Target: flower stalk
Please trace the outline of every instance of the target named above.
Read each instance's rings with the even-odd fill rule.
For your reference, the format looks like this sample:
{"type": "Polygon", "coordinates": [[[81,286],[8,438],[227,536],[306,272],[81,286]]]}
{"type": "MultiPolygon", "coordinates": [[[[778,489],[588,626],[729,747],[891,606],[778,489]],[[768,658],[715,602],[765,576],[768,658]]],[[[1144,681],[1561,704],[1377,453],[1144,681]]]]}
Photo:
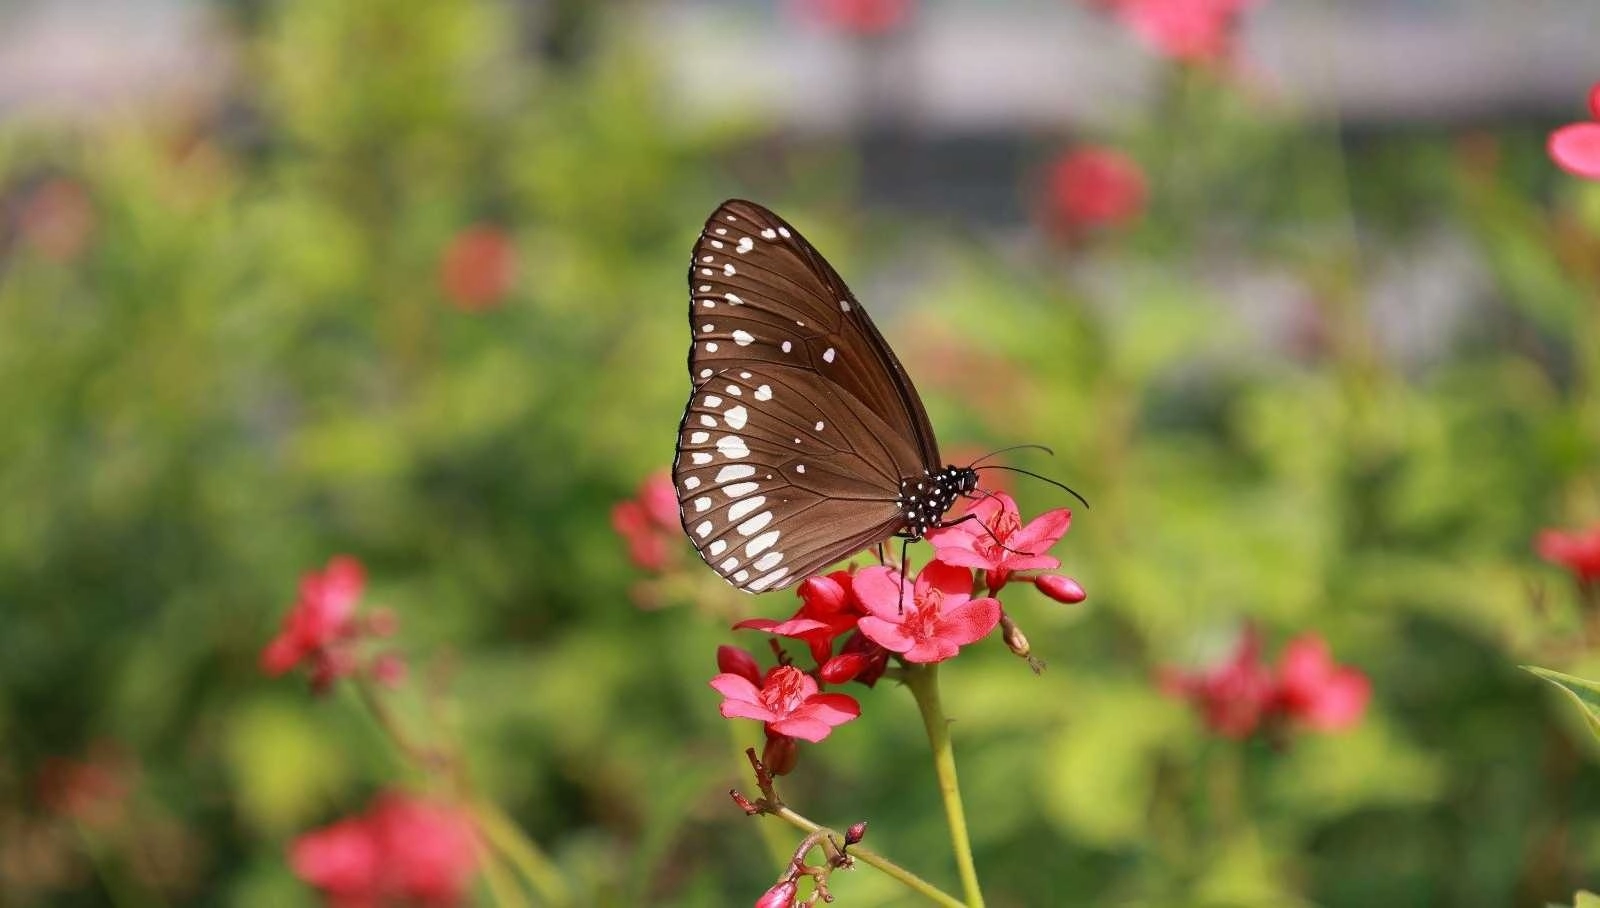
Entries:
{"type": "Polygon", "coordinates": [[[982,908],[984,902],[977,875],[957,777],[957,772],[947,720],[943,712],[938,686],[937,663],[907,666],[903,677],[919,708],[929,740],[942,801],[944,805],[958,872],[968,908],[982,908]]]}

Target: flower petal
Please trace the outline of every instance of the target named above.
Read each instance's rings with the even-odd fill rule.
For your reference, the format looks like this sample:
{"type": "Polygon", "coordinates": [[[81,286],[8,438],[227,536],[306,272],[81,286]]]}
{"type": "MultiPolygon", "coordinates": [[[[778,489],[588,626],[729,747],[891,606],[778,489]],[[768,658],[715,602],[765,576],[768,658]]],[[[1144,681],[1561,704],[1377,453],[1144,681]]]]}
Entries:
{"type": "Polygon", "coordinates": [[[902,653],[913,647],[916,643],[896,622],[875,616],[862,617],[857,628],[866,637],[889,651],[902,653]]]}
{"type": "Polygon", "coordinates": [[[1583,178],[1600,180],[1600,123],[1572,123],[1550,133],[1547,146],[1551,158],[1567,172],[1583,178]]]}
{"type": "Polygon", "coordinates": [[[903,582],[900,573],[884,566],[872,566],[859,571],[856,575],[853,587],[856,597],[868,612],[881,618],[896,619],[910,607],[914,584],[903,582]]]}
{"type": "Polygon", "coordinates": [[[944,611],[941,631],[938,637],[960,646],[975,642],[990,633],[999,622],[1001,611],[999,600],[992,598],[982,598],[959,604],[944,611]]]}
{"type": "Polygon", "coordinates": [[[738,674],[730,673],[721,673],[709,681],[710,686],[728,699],[754,703],[759,700],[759,689],[752,681],[738,674]]]}

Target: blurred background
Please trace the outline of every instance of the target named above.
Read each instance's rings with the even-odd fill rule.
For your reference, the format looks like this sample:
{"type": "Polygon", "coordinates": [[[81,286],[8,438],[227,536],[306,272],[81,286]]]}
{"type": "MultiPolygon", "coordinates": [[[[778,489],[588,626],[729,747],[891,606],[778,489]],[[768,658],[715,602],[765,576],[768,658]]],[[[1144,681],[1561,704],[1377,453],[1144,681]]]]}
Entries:
{"type": "MultiPolygon", "coordinates": [[[[767,644],[731,621],[792,612],[792,594],[747,598],[719,583],[682,542],[644,558],[612,529],[612,509],[668,464],[686,390],[685,257],[705,216],[730,195],[761,200],[806,232],[851,284],[915,376],[951,459],[1026,441],[1055,448],[1009,461],[1070,483],[1091,501],[1056,552],[1090,597],[1074,607],[1013,587],[1004,600],[1050,668],[1040,677],[996,643],[972,648],[942,673],[981,874],[993,905],[1545,905],[1600,875],[1600,797],[1592,747],[1576,713],[1518,663],[1600,676],[1593,629],[1570,575],[1534,556],[1537,532],[1600,522],[1600,193],[1549,162],[1545,134],[1585,115],[1600,9],[1588,0],[1185,0],[835,0],[653,2],[369,0],[9,0],[0,24],[0,905],[318,904],[286,858],[295,836],[361,810],[378,790],[429,787],[347,686],[313,697],[302,677],[267,678],[258,664],[306,574],[347,553],[367,568],[366,604],[393,610],[392,650],[411,667],[394,707],[416,735],[460,749],[477,792],[502,807],[559,866],[573,905],[749,905],[782,866],[725,792],[751,786],[739,752],[761,732],[717,716],[715,647],[767,644]],[[1289,638],[1314,633],[1372,682],[1361,723],[1337,733],[1227,741],[1155,679],[1225,660],[1248,627],[1275,653],[1289,638]]],[[[955,878],[920,721],[903,690],[853,688],[864,714],[804,754],[782,790],[801,813],[837,826],[868,819],[870,844],[947,888],[955,878]]],[[[873,870],[834,876],[840,905],[919,904],[873,870]]],[[[1070,504],[1054,488],[1015,482],[1025,515],[1070,504]]]]}

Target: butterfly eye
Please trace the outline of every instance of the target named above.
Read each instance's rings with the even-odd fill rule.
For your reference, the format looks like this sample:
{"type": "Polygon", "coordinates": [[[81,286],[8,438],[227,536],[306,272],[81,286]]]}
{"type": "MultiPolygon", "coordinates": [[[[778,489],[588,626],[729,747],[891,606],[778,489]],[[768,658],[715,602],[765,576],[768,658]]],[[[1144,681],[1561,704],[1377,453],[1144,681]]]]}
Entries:
{"type": "Polygon", "coordinates": [[[892,350],[834,269],[798,231],[762,205],[731,199],[713,211],[693,249],[689,270],[691,343],[688,365],[693,387],[679,430],[673,474],[685,531],[702,558],[727,581],[751,593],[785,588],[842,559],[897,535],[915,540],[939,524],[959,492],[974,488],[977,475],[969,468],[940,467],[937,442],[919,396],[892,350]]]}

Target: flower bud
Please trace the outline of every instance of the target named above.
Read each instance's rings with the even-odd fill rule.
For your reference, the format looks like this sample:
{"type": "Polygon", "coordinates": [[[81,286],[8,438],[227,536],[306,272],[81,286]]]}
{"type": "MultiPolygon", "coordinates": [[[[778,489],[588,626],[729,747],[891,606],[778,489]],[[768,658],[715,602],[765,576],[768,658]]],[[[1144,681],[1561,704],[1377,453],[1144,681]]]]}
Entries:
{"type": "Polygon", "coordinates": [[[1042,574],[1034,577],[1034,584],[1039,591],[1050,598],[1066,604],[1075,604],[1086,600],[1086,593],[1076,581],[1066,576],[1053,574],[1042,574]]]}
{"type": "Polygon", "coordinates": [[[843,684],[857,677],[869,664],[871,660],[865,653],[855,652],[842,654],[826,661],[818,670],[818,674],[822,681],[829,684],[843,684]]]}
{"type": "Polygon", "coordinates": [[[762,684],[762,673],[754,656],[744,649],[726,645],[720,645],[717,650],[717,664],[720,672],[740,675],[758,686],[762,684]]]}
{"type": "Polygon", "coordinates": [[[789,774],[796,766],[799,754],[797,743],[794,738],[779,734],[774,734],[769,731],[767,741],[763,749],[762,762],[772,776],[781,776],[789,774]]]}
{"type": "Polygon", "coordinates": [[[797,591],[804,604],[804,612],[811,616],[818,616],[834,614],[843,610],[849,602],[849,575],[841,571],[833,574],[812,577],[802,582],[797,591]],[[844,574],[843,582],[835,575],[844,574]]]}
{"type": "Polygon", "coordinates": [[[867,826],[867,821],[860,821],[847,828],[845,836],[845,848],[856,844],[864,839],[867,826]]]}
{"type": "Polygon", "coordinates": [[[794,905],[798,890],[797,884],[792,880],[783,880],[768,889],[755,903],[755,908],[790,908],[794,905]]]}

